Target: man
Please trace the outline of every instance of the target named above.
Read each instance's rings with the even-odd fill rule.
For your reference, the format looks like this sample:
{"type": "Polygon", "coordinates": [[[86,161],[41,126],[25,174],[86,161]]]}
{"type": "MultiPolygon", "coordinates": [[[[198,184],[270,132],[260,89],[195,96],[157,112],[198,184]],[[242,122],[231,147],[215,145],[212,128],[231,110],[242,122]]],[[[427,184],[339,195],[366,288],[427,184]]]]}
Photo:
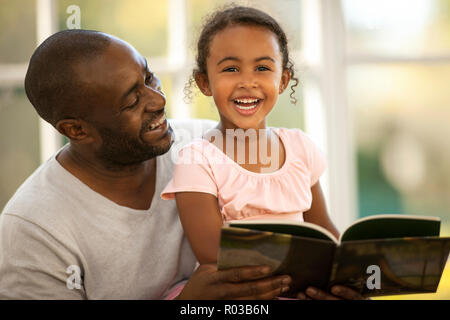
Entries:
{"type": "MultiPolygon", "coordinates": [[[[82,30],[66,30],[53,35],[40,45],[31,58],[25,81],[27,96],[40,116],[71,141],[34,172],[24,183],[5,207],[0,218],[0,298],[7,299],[162,299],[176,285],[191,277],[178,298],[193,299],[243,298],[272,299],[287,289],[291,280],[288,276],[268,277],[264,267],[249,267],[220,271],[213,265],[200,266],[194,273],[195,259],[183,233],[174,201],[161,201],[159,194],[171,177],[173,163],[171,146],[177,136],[179,146],[195,135],[196,127],[198,136],[213,124],[199,121],[172,122],[173,129],[166,120],[164,108],[166,102],[159,80],[149,69],[146,60],[130,45],[116,38],[99,32],[82,30]]],[[[322,298],[332,297],[320,291],[322,298]]]]}

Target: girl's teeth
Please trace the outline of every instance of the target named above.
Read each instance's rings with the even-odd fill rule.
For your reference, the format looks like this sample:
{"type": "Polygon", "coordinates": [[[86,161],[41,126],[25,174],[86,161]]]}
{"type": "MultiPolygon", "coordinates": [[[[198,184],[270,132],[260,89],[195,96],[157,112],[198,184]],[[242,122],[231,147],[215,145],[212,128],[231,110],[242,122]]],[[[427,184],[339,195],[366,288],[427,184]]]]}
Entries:
{"type": "Polygon", "coordinates": [[[259,99],[235,99],[234,102],[237,108],[241,109],[242,110],[247,110],[255,108],[258,104],[259,103],[259,99]],[[253,104],[249,106],[250,103],[252,103],[253,104]],[[247,105],[242,105],[245,104],[247,105]]]}
{"type": "Polygon", "coordinates": [[[256,107],[257,106],[256,104],[251,106],[245,107],[238,105],[236,105],[239,109],[244,110],[248,110],[256,107]]]}
{"type": "Polygon", "coordinates": [[[258,101],[258,99],[236,99],[235,102],[240,103],[257,103],[258,101]]]}

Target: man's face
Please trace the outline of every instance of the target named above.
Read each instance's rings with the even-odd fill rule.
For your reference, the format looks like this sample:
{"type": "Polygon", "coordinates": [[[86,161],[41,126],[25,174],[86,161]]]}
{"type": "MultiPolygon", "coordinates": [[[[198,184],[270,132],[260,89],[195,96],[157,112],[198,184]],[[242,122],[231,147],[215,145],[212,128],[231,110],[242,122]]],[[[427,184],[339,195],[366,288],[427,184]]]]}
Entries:
{"type": "Polygon", "coordinates": [[[85,98],[89,107],[89,115],[86,120],[95,128],[97,139],[95,146],[96,156],[113,167],[120,167],[137,164],[168,151],[173,141],[173,132],[165,119],[165,97],[161,90],[161,84],[158,78],[148,69],[147,62],[137,51],[124,42],[114,40],[104,53],[89,63],[76,66],[79,78],[87,89],[88,94],[85,98]]]}

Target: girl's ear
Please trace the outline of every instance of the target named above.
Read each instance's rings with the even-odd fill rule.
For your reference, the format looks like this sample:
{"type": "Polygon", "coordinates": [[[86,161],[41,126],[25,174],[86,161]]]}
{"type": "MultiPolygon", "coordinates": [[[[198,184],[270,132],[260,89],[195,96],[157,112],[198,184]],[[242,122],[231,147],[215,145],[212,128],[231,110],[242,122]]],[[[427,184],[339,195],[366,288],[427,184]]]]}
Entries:
{"type": "Polygon", "coordinates": [[[194,76],[196,83],[202,93],[206,96],[212,96],[212,94],[209,86],[209,82],[206,74],[198,72],[196,72],[194,76]]]}
{"type": "Polygon", "coordinates": [[[284,91],[287,87],[290,81],[291,77],[291,75],[288,69],[284,69],[282,74],[279,89],[279,94],[283,93],[284,91]]]}

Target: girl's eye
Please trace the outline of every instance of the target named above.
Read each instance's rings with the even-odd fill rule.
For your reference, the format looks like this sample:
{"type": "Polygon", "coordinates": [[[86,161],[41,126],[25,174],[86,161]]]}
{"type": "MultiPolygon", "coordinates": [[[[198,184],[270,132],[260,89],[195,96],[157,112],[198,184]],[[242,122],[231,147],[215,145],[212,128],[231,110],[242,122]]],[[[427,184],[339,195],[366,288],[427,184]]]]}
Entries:
{"type": "Polygon", "coordinates": [[[263,66],[259,66],[255,69],[258,71],[268,71],[271,70],[267,67],[263,66]]]}
{"type": "Polygon", "coordinates": [[[223,72],[236,72],[239,70],[235,67],[228,67],[224,69],[223,72]]]}

